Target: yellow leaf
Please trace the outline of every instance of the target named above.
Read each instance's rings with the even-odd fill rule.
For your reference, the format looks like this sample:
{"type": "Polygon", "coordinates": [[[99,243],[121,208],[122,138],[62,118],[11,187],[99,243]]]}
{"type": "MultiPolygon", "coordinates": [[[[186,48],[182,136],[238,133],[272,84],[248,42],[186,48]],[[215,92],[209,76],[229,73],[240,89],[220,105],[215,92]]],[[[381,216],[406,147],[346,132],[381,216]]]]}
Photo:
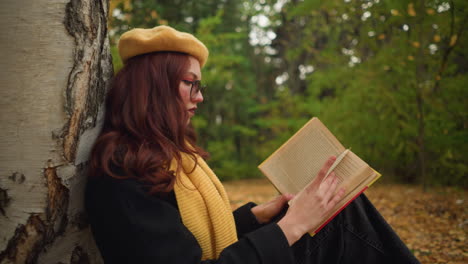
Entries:
{"type": "Polygon", "coordinates": [[[408,58],[408,60],[413,61],[414,59],[415,58],[411,55],[409,55],[408,58]]]}
{"type": "Polygon", "coordinates": [[[393,16],[399,16],[400,15],[398,10],[394,9],[391,9],[390,11],[393,16]]]}
{"type": "Polygon", "coordinates": [[[435,14],[435,10],[431,8],[427,8],[429,9],[426,9],[426,13],[429,15],[434,15],[435,14]]]}
{"type": "Polygon", "coordinates": [[[452,35],[451,39],[450,40],[450,44],[448,45],[453,46],[456,44],[458,37],[457,35],[452,35]]]}
{"type": "Polygon", "coordinates": [[[420,47],[420,43],[416,41],[412,42],[412,44],[415,48],[419,48],[420,47]]]}
{"type": "Polygon", "coordinates": [[[434,42],[440,42],[441,38],[440,35],[436,34],[435,36],[434,34],[434,42]]]}
{"type": "Polygon", "coordinates": [[[386,35],[384,34],[379,34],[378,39],[381,40],[385,39],[386,35]]]}
{"type": "Polygon", "coordinates": [[[416,16],[416,13],[414,9],[414,5],[413,3],[409,3],[408,6],[408,15],[411,16],[416,16]]]}
{"type": "Polygon", "coordinates": [[[441,80],[441,76],[439,75],[437,75],[436,78],[437,81],[440,81],[441,80]]]}
{"type": "Polygon", "coordinates": [[[158,15],[156,11],[154,10],[152,10],[151,13],[150,12],[152,18],[154,19],[158,17],[158,15]]]}

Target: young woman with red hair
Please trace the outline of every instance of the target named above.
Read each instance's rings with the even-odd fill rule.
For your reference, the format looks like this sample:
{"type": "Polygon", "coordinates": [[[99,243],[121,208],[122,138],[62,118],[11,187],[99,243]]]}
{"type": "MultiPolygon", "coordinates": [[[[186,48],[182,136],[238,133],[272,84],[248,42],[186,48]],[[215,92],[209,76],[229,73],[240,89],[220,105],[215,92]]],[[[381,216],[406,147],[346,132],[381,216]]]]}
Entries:
{"type": "Polygon", "coordinates": [[[316,180],[294,198],[288,209],[286,205],[293,195],[283,195],[268,203],[261,205],[250,203],[232,213],[227,196],[222,185],[203,159],[209,155],[196,144],[196,136],[190,121],[203,99],[203,91],[201,70],[208,56],[208,49],[192,35],[180,32],[166,26],[161,26],[151,29],[134,29],[124,34],[119,41],[119,52],[125,66],[113,79],[107,95],[103,129],[95,143],[91,156],[85,202],[93,234],[105,263],[276,263],[280,264],[297,263],[371,263],[383,260],[408,260],[404,263],[418,263],[408,250],[364,196],[360,197],[313,238],[306,234],[337,202],[343,194],[343,190],[336,190],[336,178],[333,173],[325,181],[320,182],[335,158],[331,157],[323,167],[316,180]],[[286,213],[280,217],[282,209],[286,213]]]}

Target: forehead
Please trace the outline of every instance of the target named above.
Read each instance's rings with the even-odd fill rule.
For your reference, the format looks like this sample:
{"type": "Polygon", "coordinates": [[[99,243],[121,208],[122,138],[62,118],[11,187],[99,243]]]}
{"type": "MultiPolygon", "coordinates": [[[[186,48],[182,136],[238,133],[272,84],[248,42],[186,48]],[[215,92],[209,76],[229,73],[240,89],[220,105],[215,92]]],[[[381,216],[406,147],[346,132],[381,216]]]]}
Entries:
{"type": "Polygon", "coordinates": [[[199,61],[192,56],[189,56],[189,63],[188,72],[193,74],[196,75],[197,78],[201,79],[201,70],[199,61]]]}

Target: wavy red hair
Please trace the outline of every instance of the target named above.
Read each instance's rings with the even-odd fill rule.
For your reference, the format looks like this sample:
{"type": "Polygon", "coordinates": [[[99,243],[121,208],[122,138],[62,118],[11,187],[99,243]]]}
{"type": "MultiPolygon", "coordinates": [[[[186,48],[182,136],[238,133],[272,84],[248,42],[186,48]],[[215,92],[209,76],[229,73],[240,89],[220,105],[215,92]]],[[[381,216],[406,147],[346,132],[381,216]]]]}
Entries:
{"type": "Polygon", "coordinates": [[[96,141],[91,154],[89,172],[91,176],[108,175],[118,178],[126,178],[133,177],[149,183],[152,187],[149,192],[163,194],[172,190],[177,172],[169,171],[170,163],[174,159],[181,164],[181,153],[187,153],[195,159],[197,154],[205,158],[209,155],[202,149],[196,145],[196,135],[191,124],[187,125],[188,114],[179,92],[179,85],[189,66],[189,59],[187,54],[171,52],[158,52],[140,55],[129,59],[124,66],[113,79],[107,95],[105,109],[105,118],[102,130],[96,141]]]}

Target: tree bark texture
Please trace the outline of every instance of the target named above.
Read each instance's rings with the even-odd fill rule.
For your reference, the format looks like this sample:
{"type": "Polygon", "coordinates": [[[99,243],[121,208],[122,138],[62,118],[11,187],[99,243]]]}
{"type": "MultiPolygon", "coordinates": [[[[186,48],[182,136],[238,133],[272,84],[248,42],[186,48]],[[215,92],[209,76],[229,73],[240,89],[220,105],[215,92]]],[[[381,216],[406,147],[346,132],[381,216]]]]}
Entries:
{"type": "Polygon", "coordinates": [[[112,66],[107,35],[108,0],[3,0],[0,12],[0,177],[0,263],[98,263],[102,262],[91,235],[83,208],[83,193],[86,180],[86,163],[90,149],[100,129],[102,109],[107,83],[112,74],[112,66]]]}

